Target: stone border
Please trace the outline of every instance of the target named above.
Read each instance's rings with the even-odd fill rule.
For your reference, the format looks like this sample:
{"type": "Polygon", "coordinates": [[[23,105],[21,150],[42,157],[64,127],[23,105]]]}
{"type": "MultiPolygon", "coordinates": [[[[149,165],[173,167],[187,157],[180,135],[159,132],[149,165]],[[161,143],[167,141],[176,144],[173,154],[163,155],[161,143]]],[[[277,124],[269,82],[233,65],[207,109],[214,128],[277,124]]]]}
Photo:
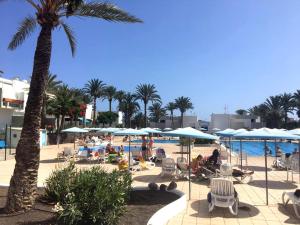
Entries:
{"type": "MultiPolygon", "coordinates": [[[[177,190],[173,190],[169,192],[171,192],[180,196],[180,198],[173,202],[167,205],[159,210],[154,214],[152,216],[149,220],[147,224],[148,225],[164,225],[172,218],[184,210],[187,206],[187,202],[186,195],[184,192],[177,190]]],[[[133,190],[149,190],[149,188],[148,187],[136,186],[138,187],[133,187],[133,190]]]]}

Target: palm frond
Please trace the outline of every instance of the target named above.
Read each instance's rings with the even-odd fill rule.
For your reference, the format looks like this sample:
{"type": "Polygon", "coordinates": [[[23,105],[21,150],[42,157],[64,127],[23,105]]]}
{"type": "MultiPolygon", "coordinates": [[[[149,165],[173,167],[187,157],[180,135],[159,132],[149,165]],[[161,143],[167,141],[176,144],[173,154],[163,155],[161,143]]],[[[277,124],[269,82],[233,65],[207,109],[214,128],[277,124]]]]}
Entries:
{"type": "Polygon", "coordinates": [[[30,16],[28,17],[27,17],[21,22],[20,26],[9,44],[8,49],[12,50],[16,49],[19,45],[21,45],[26,38],[35,30],[37,23],[36,19],[34,17],[30,16]]]}
{"type": "Polygon", "coordinates": [[[121,22],[125,22],[132,23],[141,22],[143,21],[136,17],[120,9],[114,5],[109,3],[90,2],[88,3],[84,3],[80,5],[73,15],[77,16],[90,17],[98,18],[103,19],[108,21],[121,22]]]}
{"type": "Polygon", "coordinates": [[[71,48],[72,56],[76,55],[75,54],[76,48],[76,38],[75,38],[73,30],[66,24],[62,22],[59,23],[62,25],[62,26],[66,34],[71,48]]]}

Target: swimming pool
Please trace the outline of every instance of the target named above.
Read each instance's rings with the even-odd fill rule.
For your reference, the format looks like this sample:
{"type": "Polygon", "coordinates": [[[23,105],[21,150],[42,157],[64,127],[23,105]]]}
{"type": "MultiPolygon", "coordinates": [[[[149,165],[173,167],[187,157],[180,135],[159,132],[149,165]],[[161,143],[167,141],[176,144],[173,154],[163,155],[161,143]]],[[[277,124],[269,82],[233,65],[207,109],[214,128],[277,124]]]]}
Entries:
{"type": "MultiPolygon", "coordinates": [[[[156,139],[155,138],[154,143],[167,144],[179,144],[179,140],[173,140],[172,138],[172,140],[156,139]]],[[[142,140],[140,139],[136,139],[138,140],[133,140],[130,142],[135,143],[142,143],[142,140]]]]}
{"type": "MultiPolygon", "coordinates": [[[[131,145],[131,151],[139,151],[141,150],[141,146],[131,145]]],[[[103,146],[99,147],[101,146],[95,146],[93,147],[89,147],[89,149],[91,149],[93,151],[98,151],[99,149],[103,149],[103,146]]],[[[124,147],[124,151],[127,152],[129,151],[129,146],[122,146],[124,147]]],[[[114,147],[116,151],[118,151],[118,147],[120,146],[112,146],[114,147]]],[[[80,147],[79,150],[80,151],[82,151],[84,147],[80,147]]]]}
{"type": "MultiPolygon", "coordinates": [[[[242,149],[250,156],[260,156],[264,155],[264,142],[258,141],[243,141],[242,144],[242,149]]],[[[284,153],[292,153],[295,149],[296,147],[298,150],[298,143],[278,142],[277,141],[277,146],[279,146],[284,153]]],[[[240,150],[240,141],[231,141],[231,145],[234,152],[239,152],[240,150]]],[[[267,142],[267,146],[271,149],[273,157],[274,155],[275,157],[275,142],[267,142]]],[[[226,144],[227,145],[228,145],[227,141],[226,144]]]]}

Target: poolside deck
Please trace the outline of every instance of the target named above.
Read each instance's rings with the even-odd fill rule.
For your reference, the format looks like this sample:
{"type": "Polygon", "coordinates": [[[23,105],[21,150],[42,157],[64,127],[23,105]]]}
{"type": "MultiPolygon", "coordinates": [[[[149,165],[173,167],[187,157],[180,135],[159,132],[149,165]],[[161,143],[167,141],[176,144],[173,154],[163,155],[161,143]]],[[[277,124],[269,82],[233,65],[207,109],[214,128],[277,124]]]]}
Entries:
{"type": "MultiPolygon", "coordinates": [[[[227,209],[215,209],[212,213],[208,213],[208,208],[206,199],[209,189],[206,181],[192,183],[192,192],[191,199],[188,203],[188,207],[186,211],[172,219],[168,224],[173,225],[194,225],[198,224],[205,225],[217,225],[256,224],[254,225],[267,224],[273,225],[282,224],[300,224],[300,220],[294,217],[294,212],[291,205],[284,209],[281,203],[281,195],[283,191],[293,190],[300,187],[299,183],[292,183],[286,181],[286,171],[274,171],[270,169],[268,173],[269,179],[269,206],[265,206],[265,187],[264,161],[263,157],[248,157],[248,168],[254,170],[254,182],[247,184],[234,184],[239,196],[241,208],[237,217],[232,216],[227,209]]],[[[65,144],[57,148],[57,146],[48,146],[43,148],[41,152],[41,160],[39,172],[39,178],[38,182],[41,186],[52,170],[64,164],[55,159],[58,152],[62,151],[63,147],[68,146],[72,147],[72,144],[65,144]]],[[[133,176],[134,181],[133,186],[145,186],[150,182],[164,183],[168,184],[172,179],[168,177],[159,177],[161,169],[158,164],[156,168],[146,171],[136,172],[133,176]]],[[[14,168],[14,159],[4,161],[0,161],[0,184],[8,184],[14,168]]],[[[158,144],[165,149],[168,154],[175,158],[177,156],[171,153],[176,152],[180,148],[172,144],[158,144]]],[[[213,148],[209,147],[201,148],[198,147],[193,149],[193,155],[201,154],[204,155],[209,155],[213,148]]],[[[177,180],[178,188],[188,194],[188,181],[184,180],[177,180]]],[[[117,167],[115,165],[107,164],[102,165],[109,170],[117,167]]],[[[89,167],[96,164],[82,163],[77,167],[89,167]]],[[[273,159],[269,158],[267,163],[271,166],[273,159]]],[[[117,139],[115,144],[121,144],[121,139],[117,139]]],[[[294,179],[299,182],[299,178],[297,174],[294,179]]]]}

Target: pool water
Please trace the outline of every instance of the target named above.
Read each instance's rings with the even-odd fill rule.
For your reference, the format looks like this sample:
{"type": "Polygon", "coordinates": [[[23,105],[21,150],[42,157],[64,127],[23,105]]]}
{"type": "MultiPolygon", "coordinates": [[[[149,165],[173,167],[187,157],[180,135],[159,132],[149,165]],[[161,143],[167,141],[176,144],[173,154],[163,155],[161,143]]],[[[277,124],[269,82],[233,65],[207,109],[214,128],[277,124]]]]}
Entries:
{"type": "MultiPolygon", "coordinates": [[[[242,147],[243,151],[247,153],[250,156],[260,156],[264,155],[264,142],[256,141],[243,141],[242,143],[242,147]]],[[[272,152],[272,155],[275,156],[275,147],[276,145],[279,146],[284,153],[292,153],[295,149],[296,147],[298,150],[299,145],[298,143],[278,142],[277,142],[275,146],[275,142],[267,142],[267,145],[272,152]]],[[[240,150],[240,141],[231,141],[232,150],[235,152],[239,152],[240,150]]],[[[229,145],[226,141],[226,145],[229,146],[229,145]]]]}
{"type": "MultiPolygon", "coordinates": [[[[155,138],[154,143],[167,144],[179,144],[179,140],[170,140],[156,139],[155,138]]],[[[133,140],[130,142],[135,143],[142,143],[142,140],[140,139],[136,139],[138,140],[133,140]]]]}
{"type": "MultiPolygon", "coordinates": [[[[139,146],[131,145],[131,151],[139,151],[141,150],[141,146],[139,146]]],[[[103,146],[99,147],[101,146],[95,146],[93,147],[89,147],[89,149],[91,149],[93,151],[98,151],[99,149],[103,149],[103,146]]],[[[129,146],[123,146],[125,152],[128,152],[129,150],[129,146]]],[[[118,147],[120,146],[112,146],[114,147],[116,151],[118,151],[118,147]]],[[[82,151],[84,147],[80,147],[79,150],[80,151],[82,151]]]]}

